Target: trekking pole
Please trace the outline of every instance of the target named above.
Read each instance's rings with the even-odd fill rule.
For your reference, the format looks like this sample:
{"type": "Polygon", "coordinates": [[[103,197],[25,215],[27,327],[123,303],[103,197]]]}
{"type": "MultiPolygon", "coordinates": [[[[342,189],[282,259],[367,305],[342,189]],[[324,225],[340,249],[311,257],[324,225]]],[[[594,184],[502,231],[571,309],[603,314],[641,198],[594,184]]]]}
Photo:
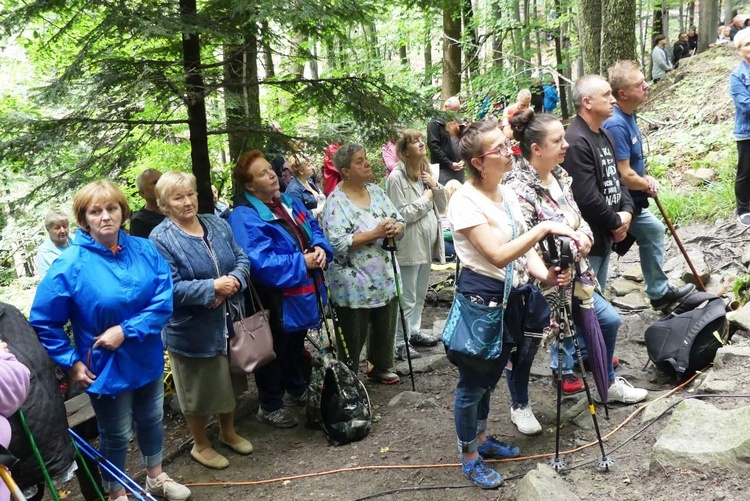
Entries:
{"type": "Polygon", "coordinates": [[[127,490],[131,492],[134,498],[140,501],[158,501],[141,486],[107,459],[84,439],[71,429],[67,430],[82,453],[97,463],[100,469],[111,476],[127,490]]]}
{"type": "Polygon", "coordinates": [[[50,490],[50,494],[55,501],[60,501],[60,498],[50,476],[43,459],[34,439],[23,412],[19,409],[18,413],[22,426],[31,446],[35,458],[40,466],[44,478],[50,490]]]}
{"type": "Polygon", "coordinates": [[[15,482],[12,477],[9,471],[5,465],[0,464],[0,477],[16,501],[26,501],[26,498],[23,494],[21,490],[15,482]]]}
{"type": "Polygon", "coordinates": [[[695,278],[697,283],[698,289],[702,292],[706,291],[705,285],[703,283],[691,260],[674,227],[667,214],[665,209],[657,195],[654,195],[654,200],[661,213],[663,218],[667,225],[677,245],[695,278]]]}
{"type": "Polygon", "coordinates": [[[398,305],[399,309],[405,347],[412,386],[413,391],[416,391],[411,357],[409,349],[409,341],[407,331],[407,326],[403,306],[399,276],[397,269],[395,252],[396,248],[395,239],[391,237],[383,240],[382,248],[390,252],[391,256],[392,264],[397,295],[398,305]]]}

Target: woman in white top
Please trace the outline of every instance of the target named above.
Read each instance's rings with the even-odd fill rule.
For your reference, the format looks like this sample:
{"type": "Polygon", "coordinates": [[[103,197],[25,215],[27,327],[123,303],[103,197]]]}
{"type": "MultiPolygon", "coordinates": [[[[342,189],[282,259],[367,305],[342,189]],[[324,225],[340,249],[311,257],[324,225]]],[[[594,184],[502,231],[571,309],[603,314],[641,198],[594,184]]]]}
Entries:
{"type": "Polygon", "coordinates": [[[460,137],[460,154],[470,174],[470,180],[454,194],[449,205],[448,216],[452,228],[455,248],[462,267],[457,283],[457,292],[473,302],[491,306],[502,304],[506,266],[515,260],[515,270],[511,278],[513,288],[505,310],[505,332],[498,332],[497,336],[503,336],[503,349],[499,357],[491,360],[480,359],[448,350],[450,360],[458,366],[459,372],[454,411],[459,446],[462,454],[462,472],[481,488],[496,488],[503,482],[502,477],[486,463],[483,459],[512,457],[518,454],[518,448],[501,443],[486,434],[490,397],[505,367],[514,340],[523,335],[522,312],[533,288],[526,284],[529,274],[549,285],[566,284],[571,280],[569,271],[559,273],[559,268],[547,268],[532,247],[549,233],[568,236],[577,241],[578,237],[567,225],[547,221],[527,231],[516,195],[508,188],[499,185],[502,176],[511,170],[513,163],[509,142],[495,122],[487,120],[453,128],[451,132],[460,137]],[[514,225],[517,237],[512,239],[514,225]]]}
{"type": "Polygon", "coordinates": [[[404,219],[406,225],[403,238],[397,245],[397,255],[403,286],[403,306],[409,344],[405,344],[402,323],[397,324],[395,343],[397,360],[405,360],[407,348],[413,360],[422,356],[410,345],[431,347],[437,345],[438,339],[421,332],[421,318],[428,286],[432,260],[445,261],[442,226],[438,213],[446,210],[447,205],[444,187],[433,178],[426,156],[424,135],[418,130],[408,129],[401,133],[396,141],[396,153],[399,159],[389,178],[386,188],[386,193],[404,219]]]}

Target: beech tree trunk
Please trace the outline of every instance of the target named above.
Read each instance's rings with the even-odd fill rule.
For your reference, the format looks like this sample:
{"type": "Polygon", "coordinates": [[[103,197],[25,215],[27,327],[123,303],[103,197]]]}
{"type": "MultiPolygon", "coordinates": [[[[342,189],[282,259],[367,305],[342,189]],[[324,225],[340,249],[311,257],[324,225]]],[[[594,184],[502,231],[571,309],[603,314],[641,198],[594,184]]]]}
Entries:
{"type": "MultiPolygon", "coordinates": [[[[200,40],[197,33],[182,33],[183,64],[186,76],[185,82],[189,132],[190,136],[192,172],[196,178],[198,191],[199,213],[212,213],[214,209],[210,172],[210,160],[208,147],[207,122],[205,102],[205,89],[202,75],[200,49],[200,40]]],[[[179,5],[181,19],[188,26],[197,16],[197,9],[196,0],[180,0],[179,5]]]]}
{"type": "Polygon", "coordinates": [[[579,34],[583,54],[584,72],[587,74],[598,74],[600,71],[600,64],[602,40],[602,0],[581,0],[580,5],[580,16],[583,28],[579,34]]]}
{"type": "Polygon", "coordinates": [[[425,70],[424,80],[426,85],[431,85],[433,80],[432,75],[432,69],[433,64],[432,57],[432,41],[430,36],[428,32],[426,39],[423,52],[424,60],[424,66],[425,70]]]}
{"type": "Polygon", "coordinates": [[[261,24],[261,43],[263,50],[263,57],[266,77],[271,78],[275,77],[275,70],[272,51],[270,45],[268,33],[269,33],[269,27],[267,22],[263,21],[261,24]]]}
{"type": "Polygon", "coordinates": [[[602,46],[607,49],[601,51],[600,62],[600,70],[602,75],[606,75],[607,69],[615,62],[619,60],[636,60],[636,33],[634,28],[636,24],[636,6],[633,0],[603,0],[602,39],[602,46]]]}
{"type": "Polygon", "coordinates": [[[718,0],[702,0],[699,6],[700,28],[698,32],[698,52],[703,52],[707,50],[710,43],[714,42],[716,34],[716,28],[718,25],[718,0]]]}

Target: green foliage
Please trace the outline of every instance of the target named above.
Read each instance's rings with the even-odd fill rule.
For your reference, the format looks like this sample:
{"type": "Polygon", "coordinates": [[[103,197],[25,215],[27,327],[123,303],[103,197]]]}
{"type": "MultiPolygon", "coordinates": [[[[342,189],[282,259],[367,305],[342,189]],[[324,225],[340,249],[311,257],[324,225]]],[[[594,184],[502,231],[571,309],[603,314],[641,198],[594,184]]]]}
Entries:
{"type": "Polygon", "coordinates": [[[737,278],[733,286],[733,290],[735,298],[743,305],[750,301],[750,275],[745,274],[737,278]]]}

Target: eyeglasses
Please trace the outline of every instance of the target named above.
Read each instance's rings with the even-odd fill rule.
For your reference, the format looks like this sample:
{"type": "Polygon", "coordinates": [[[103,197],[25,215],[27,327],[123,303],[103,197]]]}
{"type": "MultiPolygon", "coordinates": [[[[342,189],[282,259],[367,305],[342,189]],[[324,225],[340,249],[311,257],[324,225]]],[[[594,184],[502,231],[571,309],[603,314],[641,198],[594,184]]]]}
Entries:
{"type": "Polygon", "coordinates": [[[502,156],[509,156],[512,152],[512,146],[511,142],[508,138],[505,142],[496,148],[490,150],[482,154],[477,156],[477,158],[481,158],[492,155],[498,154],[502,156]]]}

